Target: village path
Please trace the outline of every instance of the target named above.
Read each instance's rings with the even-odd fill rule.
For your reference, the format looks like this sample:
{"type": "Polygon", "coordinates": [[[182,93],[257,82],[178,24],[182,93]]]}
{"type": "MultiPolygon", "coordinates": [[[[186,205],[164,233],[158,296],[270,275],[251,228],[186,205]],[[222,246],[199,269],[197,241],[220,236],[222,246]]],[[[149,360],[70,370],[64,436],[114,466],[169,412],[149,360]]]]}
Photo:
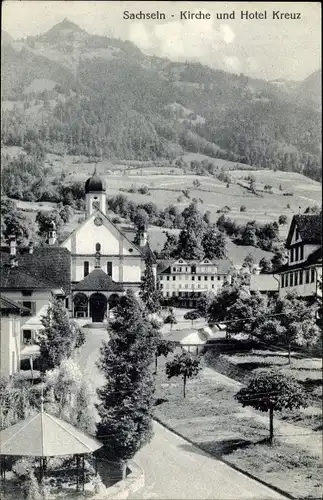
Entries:
{"type": "MultiPolygon", "coordinates": [[[[145,486],[130,496],[128,500],[143,499],[173,500],[180,499],[219,499],[223,500],[240,499],[255,499],[260,500],[285,498],[266,486],[236,471],[227,465],[213,458],[154,421],[154,436],[151,442],[140,450],[135,459],[144,470],[145,476],[145,486]]],[[[108,335],[105,329],[85,328],[86,341],[75,358],[92,387],[92,395],[95,400],[95,389],[103,384],[104,380],[96,366],[102,341],[108,339],[108,335]]]]}

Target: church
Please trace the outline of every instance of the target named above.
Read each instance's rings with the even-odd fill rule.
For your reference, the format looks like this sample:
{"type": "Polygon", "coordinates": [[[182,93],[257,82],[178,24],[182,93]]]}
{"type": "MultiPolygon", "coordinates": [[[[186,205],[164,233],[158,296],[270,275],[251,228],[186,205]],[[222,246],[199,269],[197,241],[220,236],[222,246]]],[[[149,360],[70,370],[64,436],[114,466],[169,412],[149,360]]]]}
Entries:
{"type": "MultiPolygon", "coordinates": [[[[138,245],[129,239],[106,215],[106,186],[104,180],[95,172],[85,183],[86,218],[79,227],[72,232],[59,246],[68,250],[71,256],[71,295],[66,300],[66,305],[72,317],[91,318],[93,322],[102,322],[107,315],[109,310],[114,306],[127,289],[132,288],[138,293],[145,267],[145,260],[148,255],[153,259],[153,270],[156,276],[156,262],[147,240],[147,228],[143,226],[140,230],[138,245]]],[[[56,238],[55,231],[52,231],[50,243],[54,242],[56,238]]]]}

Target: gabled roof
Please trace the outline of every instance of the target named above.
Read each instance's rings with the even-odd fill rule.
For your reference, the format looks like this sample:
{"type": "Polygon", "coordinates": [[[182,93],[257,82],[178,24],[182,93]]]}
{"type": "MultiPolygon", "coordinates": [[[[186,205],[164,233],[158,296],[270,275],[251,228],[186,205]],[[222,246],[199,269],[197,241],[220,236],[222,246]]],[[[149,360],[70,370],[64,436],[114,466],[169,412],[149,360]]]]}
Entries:
{"type": "Polygon", "coordinates": [[[137,249],[141,254],[144,258],[146,256],[145,253],[144,248],[146,247],[141,247],[132,242],[112,221],[108,216],[101,211],[102,210],[97,209],[97,210],[87,217],[85,219],[82,223],[69,234],[67,238],[65,238],[63,242],[60,243],[61,246],[65,244],[70,237],[75,233],[79,231],[92,217],[99,216],[103,218],[110,224],[114,227],[116,231],[122,235],[125,239],[127,241],[131,244],[130,245],[137,249]]]}
{"type": "Polygon", "coordinates": [[[301,215],[294,215],[290,226],[286,242],[286,247],[289,248],[296,226],[298,230],[303,243],[314,244],[322,244],[322,214],[303,214],[301,215]]]}
{"type": "MultiPolygon", "coordinates": [[[[206,265],[211,264],[217,267],[217,274],[227,274],[233,266],[231,260],[227,259],[223,259],[216,261],[212,261],[208,259],[208,264],[204,264],[204,260],[201,261],[197,260],[187,260],[181,265],[198,265],[202,264],[206,265]]],[[[177,264],[179,259],[166,262],[166,268],[165,264],[160,266],[159,264],[158,274],[171,274],[171,267],[175,264],[177,264]]]]}
{"type": "Polygon", "coordinates": [[[111,277],[106,274],[102,269],[95,269],[80,282],[73,286],[73,290],[78,291],[108,291],[123,292],[124,288],[121,284],[114,282],[111,277]]]}
{"type": "Polygon", "coordinates": [[[22,312],[29,312],[29,309],[25,307],[20,305],[16,302],[8,298],[1,294],[0,297],[0,310],[2,311],[6,310],[14,313],[19,314],[22,312]]]}
{"type": "MultiPolygon", "coordinates": [[[[54,289],[55,288],[62,288],[67,295],[70,291],[71,285],[71,257],[68,249],[54,246],[44,246],[42,247],[34,247],[32,255],[24,248],[18,250],[16,257],[18,264],[17,269],[27,273],[35,279],[38,283],[41,282],[46,284],[46,288],[54,289]]],[[[10,263],[9,247],[1,248],[1,266],[10,263]]],[[[28,282],[31,283],[30,278],[28,278],[28,282]]],[[[28,288],[27,285],[22,288],[28,288]]],[[[2,286],[3,280],[0,281],[2,286]]],[[[18,281],[21,283],[22,279],[18,281]]],[[[2,266],[1,271],[2,274],[2,266]]]]}

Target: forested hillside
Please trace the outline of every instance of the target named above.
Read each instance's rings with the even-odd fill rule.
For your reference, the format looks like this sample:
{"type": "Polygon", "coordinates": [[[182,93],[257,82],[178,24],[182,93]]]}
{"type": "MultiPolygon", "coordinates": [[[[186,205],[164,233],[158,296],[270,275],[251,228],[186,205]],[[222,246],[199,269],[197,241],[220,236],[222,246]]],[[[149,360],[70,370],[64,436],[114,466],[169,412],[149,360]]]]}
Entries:
{"type": "Polygon", "coordinates": [[[6,35],[2,40],[2,145],[23,146],[27,143],[40,141],[47,150],[113,159],[152,160],[162,158],[174,159],[185,151],[202,153],[211,157],[226,159],[258,167],[300,172],[316,180],[321,180],[321,114],[317,104],[317,77],[287,94],[271,83],[212,69],[195,63],[176,63],[155,57],[144,56],[137,47],[130,42],[90,35],[74,24],[65,20],[43,35],[17,41],[6,35]]]}

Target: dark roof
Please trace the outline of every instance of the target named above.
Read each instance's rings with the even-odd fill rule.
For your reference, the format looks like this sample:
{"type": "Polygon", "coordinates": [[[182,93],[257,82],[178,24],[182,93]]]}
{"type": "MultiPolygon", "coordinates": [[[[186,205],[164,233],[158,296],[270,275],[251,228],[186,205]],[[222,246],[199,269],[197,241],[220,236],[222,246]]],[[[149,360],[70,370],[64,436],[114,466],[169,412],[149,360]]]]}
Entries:
{"type": "Polygon", "coordinates": [[[86,181],[85,186],[85,193],[94,192],[102,192],[106,190],[106,184],[104,180],[99,176],[98,176],[96,172],[86,181]]]}
{"type": "Polygon", "coordinates": [[[322,243],[322,214],[303,214],[301,215],[294,215],[292,220],[286,242],[286,247],[289,247],[290,245],[293,233],[296,225],[303,243],[318,244],[322,243]]]}
{"type": "Polygon", "coordinates": [[[157,263],[156,258],[154,254],[149,245],[147,242],[145,246],[140,246],[136,245],[141,253],[146,257],[148,257],[148,256],[152,259],[152,263],[155,264],[157,263]]]}
{"type": "Polygon", "coordinates": [[[288,271],[292,271],[298,269],[303,269],[312,265],[321,264],[322,264],[322,247],[320,247],[310,254],[306,260],[304,262],[296,263],[292,265],[286,264],[280,267],[280,268],[275,272],[280,273],[288,271]]]}
{"type": "Polygon", "coordinates": [[[0,297],[0,309],[1,311],[8,310],[6,311],[16,312],[18,315],[22,312],[29,312],[29,309],[23,306],[8,298],[1,294],[0,297]]]}
{"type": "Polygon", "coordinates": [[[113,281],[111,277],[106,274],[102,269],[95,269],[81,281],[73,286],[73,290],[94,291],[116,291],[123,292],[124,290],[122,285],[113,281]]]}
{"type": "Polygon", "coordinates": [[[36,276],[31,274],[24,268],[20,266],[15,267],[11,267],[10,264],[6,264],[1,267],[1,274],[0,289],[3,290],[30,289],[34,290],[35,289],[50,290],[56,287],[52,283],[46,282],[40,279],[36,276]]]}
{"type": "MultiPolygon", "coordinates": [[[[25,249],[19,249],[18,253],[16,257],[18,264],[17,269],[26,272],[38,282],[45,282],[48,289],[48,283],[51,289],[56,288],[61,288],[68,294],[71,288],[71,259],[69,250],[65,248],[53,246],[34,247],[32,255],[25,249]]],[[[10,262],[9,248],[2,248],[1,257],[1,267],[10,262]]],[[[18,281],[23,284],[23,278],[18,281]]],[[[29,277],[28,282],[32,283],[29,277]]],[[[24,288],[28,288],[26,285],[24,288]]]]}

